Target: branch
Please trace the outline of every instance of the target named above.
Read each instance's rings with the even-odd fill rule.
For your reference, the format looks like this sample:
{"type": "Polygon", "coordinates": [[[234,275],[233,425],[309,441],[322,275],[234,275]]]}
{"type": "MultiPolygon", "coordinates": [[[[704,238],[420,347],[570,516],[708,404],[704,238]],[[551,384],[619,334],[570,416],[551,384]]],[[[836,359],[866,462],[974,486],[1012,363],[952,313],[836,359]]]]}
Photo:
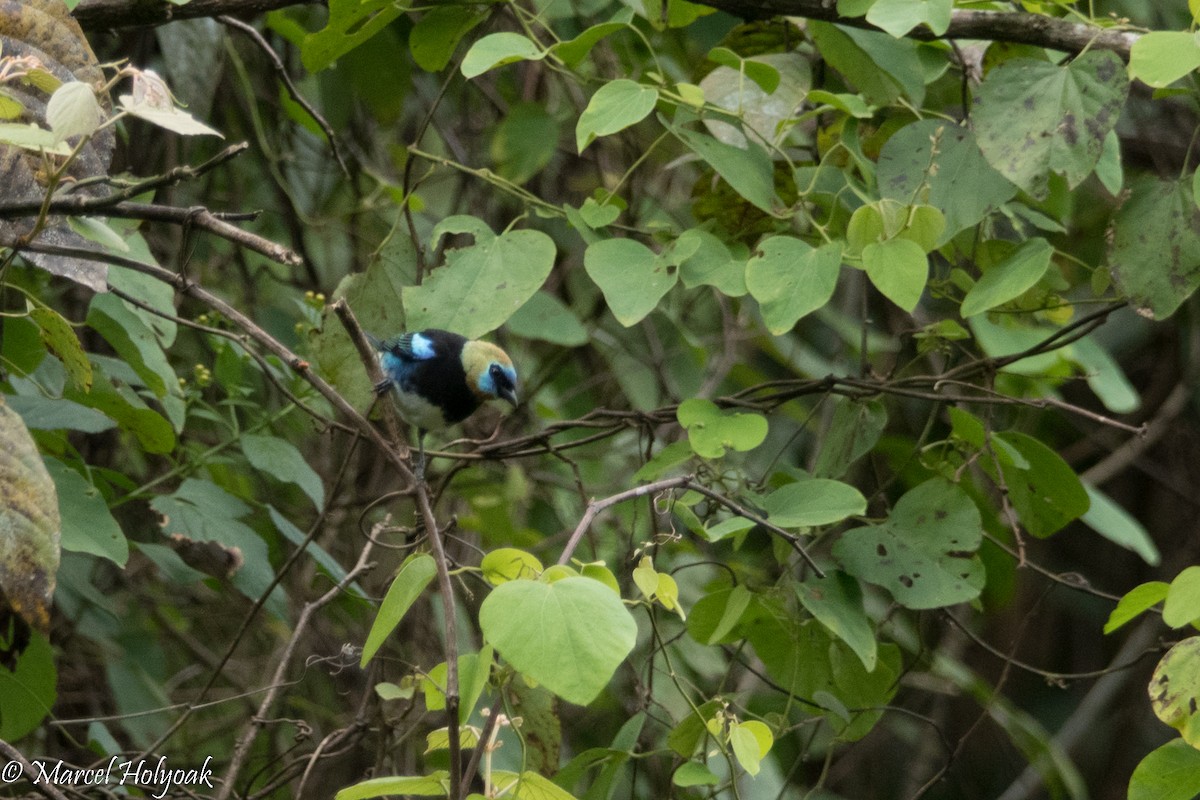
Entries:
{"type": "MultiPolygon", "coordinates": [[[[1077,54],[1087,47],[1111,50],[1127,61],[1131,46],[1141,34],[1110,28],[1105,28],[1037,14],[972,10],[954,10],[948,30],[938,37],[922,25],[907,35],[921,40],[948,39],[975,39],[1029,44],[1077,54]]],[[[837,13],[835,4],[827,0],[693,0],[698,3],[747,19],[766,19],[778,16],[794,16],[871,30],[880,30],[862,17],[845,17],[837,13]]]]}
{"type": "Polygon", "coordinates": [[[177,20],[233,14],[241,16],[258,14],[290,6],[321,3],[321,0],[194,0],[181,6],[162,0],[84,0],[76,8],[72,14],[86,32],[116,28],[155,26],[177,20]]]}

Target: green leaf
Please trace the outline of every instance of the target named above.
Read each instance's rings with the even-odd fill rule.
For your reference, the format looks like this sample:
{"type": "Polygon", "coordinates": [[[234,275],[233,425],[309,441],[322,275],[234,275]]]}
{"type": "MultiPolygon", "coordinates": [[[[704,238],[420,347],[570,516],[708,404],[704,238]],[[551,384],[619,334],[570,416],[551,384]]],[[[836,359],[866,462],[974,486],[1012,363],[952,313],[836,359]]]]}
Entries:
{"type": "MultiPolygon", "coordinates": [[[[1160,661],[1151,677],[1148,688],[1152,707],[1157,717],[1163,722],[1179,731],[1184,741],[1194,748],[1200,749],[1200,654],[1200,637],[1192,637],[1176,643],[1160,661]]],[[[1193,605],[1192,610],[1194,614],[1198,606],[1193,605]]]]}
{"type": "Polygon", "coordinates": [[[903,37],[915,27],[924,24],[937,36],[944,34],[949,26],[954,0],[876,0],[865,15],[867,21],[897,38],[903,37]]]}
{"type": "Polygon", "coordinates": [[[511,32],[498,32],[479,38],[469,49],[461,65],[460,69],[465,78],[471,79],[498,67],[521,61],[539,61],[547,55],[535,42],[522,34],[511,32]]]}
{"type": "Polygon", "coordinates": [[[761,502],[772,523],[785,528],[821,526],[840,521],[851,516],[865,513],[867,505],[866,500],[856,488],[836,480],[821,478],[814,478],[785,485],[774,491],[761,502]]]}
{"type": "Polygon", "coordinates": [[[696,453],[705,458],[721,458],[728,448],[742,452],[754,449],[764,440],[768,431],[768,422],[763,416],[753,413],[724,413],[713,403],[705,399],[692,398],[680,404],[676,413],[680,424],[688,431],[688,440],[696,453]]]}
{"type": "Polygon", "coordinates": [[[1128,83],[1120,57],[1110,51],[1092,50],[1064,66],[1022,58],[1007,61],[989,72],[977,90],[972,118],[983,155],[1004,176],[1040,200],[1049,193],[1048,180],[1051,172],[1061,172],[1072,189],[1091,173],[1100,158],[1107,135],[1114,128],[1128,92],[1128,83]]]}
{"type": "Polygon", "coordinates": [[[1118,629],[1137,616],[1166,599],[1170,585],[1161,581],[1152,581],[1138,586],[1124,595],[1111,613],[1104,627],[1104,633],[1108,634],[1118,629]]]}
{"type": "MultiPolygon", "coordinates": [[[[341,582],[346,576],[346,571],[337,560],[332,557],[327,550],[314,541],[307,541],[306,550],[316,563],[336,582],[341,582]]],[[[273,506],[268,504],[266,507],[270,518],[276,529],[289,541],[298,546],[305,545],[306,535],[273,506]]],[[[355,581],[349,584],[348,591],[360,598],[365,600],[368,596],[359,583],[355,581]]]]}
{"type": "Polygon", "coordinates": [[[1143,525],[1123,508],[1096,487],[1085,483],[1083,485],[1089,499],[1089,508],[1081,517],[1082,521],[1106,539],[1136,553],[1149,565],[1156,566],[1161,562],[1161,555],[1156,545],[1143,525]]]}
{"type": "Polygon", "coordinates": [[[558,120],[548,113],[544,105],[539,103],[519,103],[510,106],[497,128],[489,146],[489,153],[496,165],[497,172],[503,177],[515,183],[524,183],[537,174],[549,164],[557,151],[560,128],[558,120]]]}
{"type": "Polygon", "coordinates": [[[579,66],[598,42],[615,32],[631,27],[630,23],[633,15],[631,9],[622,9],[608,22],[598,24],[588,28],[571,40],[559,42],[550,48],[550,52],[562,60],[566,67],[573,69],[579,66]]]}
{"type": "Polygon", "coordinates": [[[774,738],[769,728],[757,719],[744,722],[734,723],[729,728],[729,740],[737,761],[748,774],[754,776],[759,773],[762,759],[768,754],[774,742],[774,738]]]}
{"type": "Polygon", "coordinates": [[[723,46],[718,46],[710,51],[707,56],[710,61],[728,68],[750,79],[767,95],[774,93],[779,86],[781,77],[779,70],[767,63],[743,58],[735,52],[723,46]]]}
{"type": "Polygon", "coordinates": [[[76,471],[57,459],[46,459],[46,465],[57,491],[61,521],[61,545],[63,549],[93,554],[110,560],[123,568],[126,564],[129,552],[128,540],[112,515],[104,498],[96,487],[76,471]]]}
{"type": "Polygon", "coordinates": [[[515,312],[507,324],[507,330],[514,335],[532,339],[538,339],[566,347],[577,347],[586,344],[589,339],[587,330],[580,322],[573,311],[556,296],[540,290],[515,312]]]}
{"type": "Polygon", "coordinates": [[[899,130],[884,143],[879,156],[877,179],[881,195],[907,204],[921,199],[941,210],[946,220],[938,245],[943,244],[960,231],[975,225],[1017,193],[1017,187],[998,172],[986,161],[971,130],[939,120],[928,119],[916,122],[899,130]]]}
{"type": "Polygon", "coordinates": [[[28,428],[38,430],[50,430],[63,429],[76,430],[87,433],[98,433],[116,427],[116,422],[105,414],[70,400],[47,398],[36,396],[9,396],[7,400],[10,407],[20,415],[28,428]]]}
{"type": "Polygon", "coordinates": [[[723,704],[720,699],[707,701],[687,713],[668,734],[667,741],[668,747],[682,758],[691,758],[708,735],[708,724],[722,708],[723,704]]]}
{"type": "Polygon", "coordinates": [[[90,392],[69,391],[67,398],[97,410],[114,420],[125,430],[134,434],[143,448],[149,453],[167,453],[173,450],[176,442],[174,430],[170,422],[161,415],[149,408],[135,392],[123,383],[117,384],[100,368],[97,359],[92,358],[93,372],[99,374],[90,392]]]}
{"type": "Polygon", "coordinates": [[[840,571],[832,571],[824,578],[810,576],[804,581],[795,585],[796,592],[802,605],[823,625],[833,634],[848,645],[859,658],[867,672],[873,671],[877,663],[877,643],[872,622],[865,612],[861,587],[857,580],[840,571]]]}
{"type": "Polygon", "coordinates": [[[833,415],[818,452],[813,468],[813,475],[820,478],[838,478],[844,475],[849,466],[871,450],[878,441],[889,418],[884,405],[878,400],[859,401],[846,398],[835,397],[828,400],[835,406],[833,415]]]}
{"type": "Polygon", "coordinates": [[[1137,765],[1131,777],[1128,789],[1128,800],[1193,800],[1200,792],[1200,752],[1182,740],[1176,739],[1165,744],[1150,753],[1137,765]]]}
{"type": "Polygon", "coordinates": [[[749,607],[753,594],[742,585],[732,587],[722,588],[707,594],[695,603],[687,620],[687,629],[690,636],[696,641],[705,645],[723,644],[735,640],[734,630],[749,607]]]}
{"type": "Polygon", "coordinates": [[[436,564],[433,558],[427,554],[417,554],[407,559],[392,582],[376,615],[363,648],[359,666],[364,667],[395,629],[409,609],[436,575],[436,564]]]}
{"type": "Polygon", "coordinates": [[[1139,36],[1130,48],[1129,76],[1156,88],[1166,87],[1200,67],[1200,44],[1197,40],[1195,32],[1179,31],[1152,31],[1139,36]]]}
{"type": "MultiPolygon", "coordinates": [[[[334,292],[333,299],[344,299],[353,310],[364,329],[378,336],[406,329],[402,292],[413,283],[417,264],[417,255],[409,235],[393,228],[363,273],[351,275],[344,279],[334,292]]],[[[333,315],[326,313],[321,332],[311,335],[308,342],[310,352],[320,371],[355,407],[365,411],[376,398],[358,353],[341,323],[333,315]]]]}
{"type": "Polygon", "coordinates": [[[17,661],[13,672],[0,666],[0,739],[7,741],[18,741],[36,730],[50,713],[57,699],[56,684],[58,675],[51,646],[44,636],[36,633],[31,636],[28,645],[17,661]]]}
{"type": "Polygon", "coordinates": [[[774,236],[763,241],[745,267],[746,287],[760,305],[760,311],[770,333],[781,335],[790,331],[802,317],[824,306],[833,295],[840,272],[842,251],[840,242],[829,243],[815,249],[801,240],[788,236],[774,236]]]}
{"type": "Polygon", "coordinates": [[[744,259],[736,259],[722,240],[708,231],[696,227],[683,232],[678,238],[676,244],[680,250],[692,253],[680,262],[680,278],[684,285],[689,288],[706,285],[712,286],[728,297],[740,297],[747,293],[746,265],[744,259]]]}
{"type": "Polygon", "coordinates": [[[402,294],[407,326],[411,331],[434,326],[451,330],[470,338],[476,338],[502,325],[535,294],[549,275],[555,260],[556,250],[553,240],[544,233],[534,230],[511,230],[497,237],[482,221],[470,217],[456,216],[445,219],[434,228],[431,242],[436,243],[445,233],[470,233],[476,238],[473,246],[447,251],[445,266],[432,271],[420,286],[404,286],[402,294]]]}
{"type": "Polygon", "coordinates": [[[617,668],[632,649],[636,639],[637,625],[619,598],[600,582],[585,577],[572,577],[549,584],[536,581],[511,581],[495,588],[484,601],[479,611],[479,622],[485,637],[513,667],[569,702],[586,706],[605,688],[617,668]]]}
{"type": "Polygon", "coordinates": [[[173,390],[177,388],[177,376],[168,361],[160,343],[154,332],[133,309],[127,302],[110,293],[94,295],[87,317],[87,324],[102,335],[124,361],[129,364],[157,397],[166,396],[169,387],[173,390]]]}
{"type": "Polygon", "coordinates": [[[427,776],[393,776],[374,778],[352,785],[337,792],[334,800],[366,800],[373,798],[397,795],[408,795],[438,797],[445,797],[449,790],[449,773],[445,771],[437,771],[427,776]]]}
{"type": "MultiPolygon", "coordinates": [[[[489,679],[494,662],[494,653],[491,646],[484,646],[479,653],[469,653],[459,656],[457,661],[460,680],[460,695],[459,718],[461,724],[465,724],[470,717],[489,679]]],[[[429,671],[421,682],[426,708],[432,712],[446,709],[446,697],[445,693],[448,676],[447,662],[442,662],[429,671]]]]}
{"type": "Polygon", "coordinates": [[[584,265],[588,274],[601,290],[610,309],[619,322],[626,327],[634,325],[655,309],[662,298],[678,281],[678,268],[661,255],[656,254],[644,245],[631,239],[605,239],[590,245],[584,253],[584,265]]]}
{"type": "Polygon", "coordinates": [[[1049,267],[1055,249],[1043,238],[1032,238],[1023,242],[999,263],[990,267],[967,293],[961,305],[961,316],[965,318],[989,310],[1018,297],[1038,283],[1049,267]]]}
{"type": "Polygon", "coordinates": [[[881,32],[858,30],[810,20],[807,29],[822,56],[850,83],[859,89],[868,102],[878,107],[888,106],[903,95],[916,106],[923,104],[925,93],[925,75],[918,52],[918,43],[910,39],[898,39],[881,32]]]}
{"type": "Polygon", "coordinates": [[[1163,610],[1163,621],[1173,628],[1181,628],[1200,619],[1200,566],[1192,566],[1184,569],[1171,582],[1163,610]]]}
{"type": "Polygon", "coordinates": [[[241,440],[242,450],[250,464],[256,469],[283,482],[295,484],[310,498],[318,509],[324,508],[324,485],[319,475],[312,469],[307,460],[293,444],[279,437],[268,435],[244,434],[241,440]]]}
{"type": "Polygon", "coordinates": [[[545,569],[540,560],[528,552],[513,548],[500,548],[487,553],[483,558],[480,565],[484,579],[495,586],[514,580],[535,580],[545,569]]]}
{"type": "Polygon", "coordinates": [[[485,19],[486,15],[469,6],[461,5],[446,5],[433,7],[424,13],[409,32],[409,50],[414,62],[427,72],[439,72],[448,65],[458,44],[467,33],[485,19]]]}
{"type": "Polygon", "coordinates": [[[330,0],[328,20],[324,29],[306,35],[301,49],[302,61],[308,72],[318,72],[330,66],[341,56],[368,40],[402,14],[410,3],[405,0],[330,0]]]}
{"type": "Polygon", "coordinates": [[[915,308],[924,290],[928,277],[928,261],[923,247],[912,241],[901,237],[868,245],[863,249],[862,259],[865,270],[873,285],[886,297],[904,310],[910,312],[915,308]]]}
{"type": "Polygon", "coordinates": [[[90,390],[93,379],[91,365],[74,329],[66,319],[56,311],[44,306],[38,306],[30,309],[29,314],[32,321],[37,324],[40,337],[46,347],[56,355],[63,364],[70,382],[74,388],[86,392],[90,390]]]}
{"type": "Polygon", "coordinates": [[[1151,312],[1156,319],[1168,318],[1200,285],[1200,210],[1193,197],[1190,180],[1162,181],[1152,177],[1142,177],[1132,182],[1128,199],[1114,215],[1108,255],[1114,280],[1120,290],[1136,305],[1151,312]]]}
{"type": "Polygon", "coordinates": [[[996,434],[996,439],[1013,448],[1029,464],[1026,468],[1001,459],[1000,465],[1012,504],[1025,528],[1036,537],[1045,538],[1088,511],[1090,504],[1089,496],[1075,472],[1057,453],[1035,438],[1018,432],[1007,431],[996,434]]]}
{"type": "Polygon", "coordinates": [[[682,787],[701,786],[716,786],[721,780],[704,764],[693,761],[687,761],[680,765],[678,769],[672,774],[672,783],[676,786],[682,787]]]}
{"type": "Polygon", "coordinates": [[[941,478],[933,478],[902,495],[885,523],[848,530],[833,547],[833,554],[850,574],[858,578],[887,588],[901,605],[914,609],[940,608],[971,600],[979,595],[986,578],[982,562],[974,555],[982,539],[982,523],[977,508],[961,488],[941,478]]]}
{"type": "Polygon", "coordinates": [[[767,214],[776,214],[781,204],[776,195],[774,181],[774,167],[766,151],[755,142],[750,141],[742,148],[727,144],[707,135],[679,127],[670,127],[672,133],[709,165],[742,197],[767,214]]]}
{"type": "Polygon", "coordinates": [[[493,770],[492,775],[498,797],[510,797],[514,800],[576,800],[572,795],[539,773],[527,770],[519,774],[502,770],[493,770]]]}
{"type": "Polygon", "coordinates": [[[1072,358],[1085,373],[1088,385],[1109,411],[1120,414],[1132,413],[1141,407],[1141,400],[1136,388],[1132,385],[1117,360],[1099,343],[1095,337],[1089,336],[1074,342],[1070,350],[1072,358]]]}
{"type": "Polygon", "coordinates": [[[638,123],[652,112],[658,101],[658,92],[655,88],[627,79],[616,79],[605,84],[594,94],[578,120],[576,127],[576,142],[578,152],[582,153],[590,143],[599,137],[613,134],[638,123]]]}
{"type": "Polygon", "coordinates": [[[60,536],[61,524],[55,484],[30,434],[19,415],[0,399],[0,547],[0,584],[9,607],[35,630],[48,634],[50,618],[49,610],[60,560],[60,536]]]}

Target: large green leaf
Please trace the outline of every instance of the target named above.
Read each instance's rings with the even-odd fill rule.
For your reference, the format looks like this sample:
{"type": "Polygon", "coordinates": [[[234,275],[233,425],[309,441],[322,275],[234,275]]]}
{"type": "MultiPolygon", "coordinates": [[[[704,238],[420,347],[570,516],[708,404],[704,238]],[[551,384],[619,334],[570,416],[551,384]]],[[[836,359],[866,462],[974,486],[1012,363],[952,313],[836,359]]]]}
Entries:
{"type": "Polygon", "coordinates": [[[996,434],[996,440],[1009,447],[1023,459],[1024,463],[1018,463],[1000,451],[999,462],[1011,502],[1025,528],[1033,535],[1041,538],[1051,535],[1073,520],[1087,512],[1090,505],[1089,497],[1077,475],[1059,455],[1037,439],[1019,432],[1006,431],[996,434]]]}
{"type": "Polygon", "coordinates": [[[762,505],[772,523],[787,528],[827,525],[866,512],[867,501],[858,490],[848,484],[825,478],[813,478],[785,485],[763,498],[762,505]]]}
{"type": "Polygon", "coordinates": [[[927,202],[942,211],[946,223],[939,242],[943,243],[959,232],[978,223],[987,215],[1016,194],[1017,187],[989,165],[981,152],[971,129],[931,119],[916,122],[899,130],[885,142],[879,156],[877,179],[881,195],[904,203],[927,202]]]}
{"type": "Polygon", "coordinates": [[[414,62],[423,69],[430,72],[439,72],[449,64],[455,50],[464,36],[487,17],[471,5],[449,5],[435,6],[424,13],[411,30],[409,36],[409,50],[414,62]]]}
{"type": "Polygon", "coordinates": [[[774,167],[766,151],[754,141],[747,142],[743,148],[727,144],[705,134],[679,127],[671,127],[672,131],[677,137],[720,175],[741,197],[768,214],[776,214],[781,204],[776,196],[774,180],[774,167]]]}
{"type": "Polygon", "coordinates": [[[1062,173],[1073,188],[1091,173],[1100,158],[1107,135],[1114,128],[1129,89],[1123,64],[1117,55],[1108,50],[1091,50],[1065,66],[1029,59],[1012,59],[991,70],[977,90],[972,117],[983,156],[1004,176],[1039,199],[1047,196],[1050,172],[1062,173]]]}
{"type": "Polygon", "coordinates": [[[875,636],[875,627],[864,609],[862,590],[857,580],[841,571],[832,571],[823,578],[811,576],[804,581],[795,585],[797,596],[804,607],[835,636],[851,648],[861,661],[864,668],[869,672],[873,671],[877,662],[877,642],[875,636]]]}
{"type": "Polygon", "coordinates": [[[537,44],[524,35],[513,32],[500,32],[489,34],[479,39],[472,45],[465,56],[460,69],[464,77],[470,79],[500,66],[524,60],[539,60],[546,55],[537,44]]]}
{"type": "Polygon", "coordinates": [[[241,440],[242,449],[247,459],[254,468],[283,482],[295,484],[310,498],[318,509],[324,506],[324,486],[320,477],[296,447],[284,439],[272,435],[244,434],[241,440]]]}
{"type": "Polygon", "coordinates": [[[658,93],[655,88],[626,79],[617,79],[604,84],[592,97],[587,107],[579,117],[576,127],[576,143],[578,151],[582,153],[595,138],[613,134],[639,122],[652,112],[658,100],[658,93]]]}
{"type": "Polygon", "coordinates": [[[433,558],[427,554],[417,554],[407,559],[392,582],[377,613],[364,645],[359,665],[365,666],[391,634],[411,606],[436,575],[436,564],[433,558]]]}
{"type": "Polygon", "coordinates": [[[909,608],[924,609],[943,607],[971,600],[978,596],[985,582],[984,564],[974,555],[982,539],[982,522],[977,508],[961,487],[936,477],[919,485],[902,496],[884,523],[848,530],[833,547],[833,554],[850,574],[888,589],[899,603],[909,608]]]}
{"type": "Polygon", "coordinates": [[[1194,32],[1188,31],[1152,31],[1139,36],[1130,49],[1129,70],[1130,76],[1156,88],[1166,87],[1200,67],[1200,45],[1194,32]]]}
{"type": "Polygon", "coordinates": [[[852,29],[810,19],[807,28],[823,58],[856,87],[873,106],[888,106],[903,95],[918,106],[923,102],[925,93],[925,75],[918,52],[918,43],[909,39],[897,39],[885,33],[852,29]]]}
{"type": "Polygon", "coordinates": [[[656,254],[644,245],[630,239],[604,239],[589,246],[584,255],[584,265],[588,274],[600,288],[610,309],[621,324],[627,327],[635,324],[656,308],[659,301],[678,281],[678,270],[665,255],[656,254]]]}
{"type": "Polygon", "coordinates": [[[906,238],[894,238],[881,242],[870,244],[863,248],[862,261],[867,274],[874,286],[886,297],[905,311],[911,312],[919,301],[928,279],[928,261],[925,251],[919,244],[906,238]]]}
{"type": "Polygon", "coordinates": [[[688,440],[696,454],[704,458],[721,458],[729,448],[741,452],[753,449],[763,442],[768,431],[768,422],[763,416],[753,413],[723,412],[712,402],[702,398],[692,398],[681,403],[677,411],[677,417],[680,423],[688,432],[688,440]]]}
{"type": "Polygon", "coordinates": [[[425,776],[391,776],[371,778],[338,791],[334,800],[367,800],[374,798],[400,795],[442,797],[447,796],[449,785],[449,774],[444,771],[438,771],[425,776]]]}
{"type": "Polygon", "coordinates": [[[1128,788],[1128,800],[1194,800],[1200,793],[1200,752],[1182,740],[1176,739],[1161,746],[1146,756],[1133,771],[1128,788]]]}
{"type": "Polygon", "coordinates": [[[841,244],[836,242],[827,244],[815,249],[801,240],[788,236],[774,236],[763,241],[745,267],[747,289],[759,303],[760,312],[772,334],[781,335],[791,330],[802,317],[824,306],[832,296],[837,284],[841,265],[841,244]]]}
{"type": "Polygon", "coordinates": [[[129,552],[128,540],[112,515],[104,498],[96,487],[78,472],[56,459],[47,459],[46,465],[57,490],[61,520],[61,544],[63,549],[88,553],[109,559],[119,566],[125,566],[129,552]]]}
{"type": "Polygon", "coordinates": [[[1200,208],[1194,200],[1190,178],[1177,181],[1165,181],[1143,176],[1132,184],[1128,198],[1114,216],[1108,258],[1115,282],[1134,304],[1150,311],[1157,320],[1170,316],[1200,285],[1200,208]]]}
{"type": "Polygon", "coordinates": [[[406,286],[401,290],[408,329],[415,330],[429,327],[446,328],[473,339],[493,330],[501,325],[536,293],[550,273],[557,253],[554,243],[549,236],[537,230],[511,230],[498,236],[483,222],[473,217],[457,216],[445,219],[435,227],[432,238],[434,244],[446,233],[468,233],[476,239],[473,246],[447,251],[445,266],[432,271],[420,286],[406,286]]]}
{"type": "Polygon", "coordinates": [[[338,58],[371,38],[403,13],[410,4],[407,0],[330,0],[328,21],[325,28],[310,34],[304,39],[301,51],[304,66],[310,72],[318,72],[332,65],[338,58]]]}
{"type": "Polygon", "coordinates": [[[0,739],[7,741],[17,741],[34,731],[50,713],[56,701],[57,670],[55,665],[53,649],[44,636],[35,633],[17,661],[13,672],[0,666],[0,739]]]}
{"type": "Polygon", "coordinates": [[[605,688],[617,668],[632,649],[636,639],[637,625],[619,598],[601,582],[581,577],[569,577],[552,583],[524,580],[510,581],[495,588],[484,601],[479,611],[479,620],[484,636],[512,666],[567,701],[586,706],[605,688]]]}
{"type": "Polygon", "coordinates": [[[812,471],[816,477],[831,478],[840,478],[851,465],[874,447],[888,421],[888,414],[883,404],[878,400],[861,401],[834,397],[829,400],[835,407],[832,419],[824,436],[812,471]]]}
{"type": "Polygon", "coordinates": [[[876,0],[865,15],[867,21],[897,38],[903,37],[915,27],[924,24],[937,36],[944,34],[950,23],[953,0],[876,0]]]}
{"type": "Polygon", "coordinates": [[[988,268],[963,299],[960,314],[965,318],[989,310],[1018,297],[1037,283],[1049,268],[1054,251],[1052,246],[1044,239],[1035,237],[1020,243],[1006,258],[988,268]]]}

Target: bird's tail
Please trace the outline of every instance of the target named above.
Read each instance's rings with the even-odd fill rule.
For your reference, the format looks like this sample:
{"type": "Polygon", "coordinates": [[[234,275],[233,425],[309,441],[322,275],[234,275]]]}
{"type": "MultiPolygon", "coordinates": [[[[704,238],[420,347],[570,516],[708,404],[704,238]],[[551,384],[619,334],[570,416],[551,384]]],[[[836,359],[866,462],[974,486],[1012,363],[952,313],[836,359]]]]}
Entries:
{"type": "Polygon", "coordinates": [[[383,341],[382,341],[366,331],[363,331],[365,337],[368,341],[376,350],[381,351],[386,350],[383,341]]]}

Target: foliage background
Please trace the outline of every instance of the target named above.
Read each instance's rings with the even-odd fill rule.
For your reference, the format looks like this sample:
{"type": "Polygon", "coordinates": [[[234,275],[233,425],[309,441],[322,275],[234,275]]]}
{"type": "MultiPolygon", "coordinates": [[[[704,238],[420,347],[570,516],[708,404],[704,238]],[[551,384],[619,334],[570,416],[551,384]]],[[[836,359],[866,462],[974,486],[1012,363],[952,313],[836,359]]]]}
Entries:
{"type": "MultiPolygon", "coordinates": [[[[1200,792],[1192,714],[1174,717],[1183,739],[1156,718],[1147,689],[1157,662],[1196,617],[1196,563],[1195,284],[1200,226],[1193,185],[1197,53],[1186,3],[777,3],[525,0],[501,3],[178,4],[168,25],[162,8],[85,0],[74,10],[100,63],[121,59],[162,74],[188,112],[226,137],[181,136],[128,116],[98,149],[113,154],[105,191],[139,190],[108,205],[107,232],[77,227],[68,262],[115,291],[100,294],[31,264],[59,223],[33,244],[15,240],[37,217],[45,191],[0,197],[5,264],[4,393],[31,431],[59,492],[63,542],[52,628],[0,682],[0,736],[26,757],[84,765],[149,752],[190,767],[213,755],[220,796],[328,796],[369,776],[443,776],[454,758],[425,740],[448,720],[423,678],[446,659],[447,614],[436,576],[452,578],[466,724],[485,727],[484,708],[522,718],[470,791],[495,791],[502,771],[523,775],[522,797],[1191,797],[1200,792]],[[438,552],[401,461],[360,423],[370,401],[362,361],[329,302],[341,297],[373,333],[438,324],[501,342],[521,369],[523,406],[505,420],[489,409],[463,427],[467,443],[433,442],[438,552]],[[574,557],[604,563],[631,609],[548,622],[519,600],[495,601],[500,619],[544,624],[510,634],[485,630],[501,659],[487,670],[480,607],[506,578],[532,592],[580,585],[527,580],[558,560],[581,519],[591,523],[574,557]],[[527,652],[538,688],[512,674],[526,640],[569,650],[636,620],[632,654],[578,682],[527,652]],[[359,660],[378,607],[401,564],[412,606],[366,666],[359,660]],[[963,583],[881,568],[883,549],[921,540],[935,548],[920,569],[964,563],[963,583]],[[1120,596],[1152,580],[1118,617],[1130,623],[1104,635],[1120,596]],[[926,524],[921,508],[950,512],[953,530],[926,524]],[[1045,21],[1089,23],[1073,40],[1045,21]],[[818,581],[800,549],[839,576],[818,581]],[[129,209],[130,201],[192,213],[129,209]]],[[[1167,672],[1185,700],[1199,692],[1194,658],[1167,672]]],[[[5,42],[43,42],[6,8],[5,42]]],[[[446,794],[413,782],[393,792],[446,794]]]]}

